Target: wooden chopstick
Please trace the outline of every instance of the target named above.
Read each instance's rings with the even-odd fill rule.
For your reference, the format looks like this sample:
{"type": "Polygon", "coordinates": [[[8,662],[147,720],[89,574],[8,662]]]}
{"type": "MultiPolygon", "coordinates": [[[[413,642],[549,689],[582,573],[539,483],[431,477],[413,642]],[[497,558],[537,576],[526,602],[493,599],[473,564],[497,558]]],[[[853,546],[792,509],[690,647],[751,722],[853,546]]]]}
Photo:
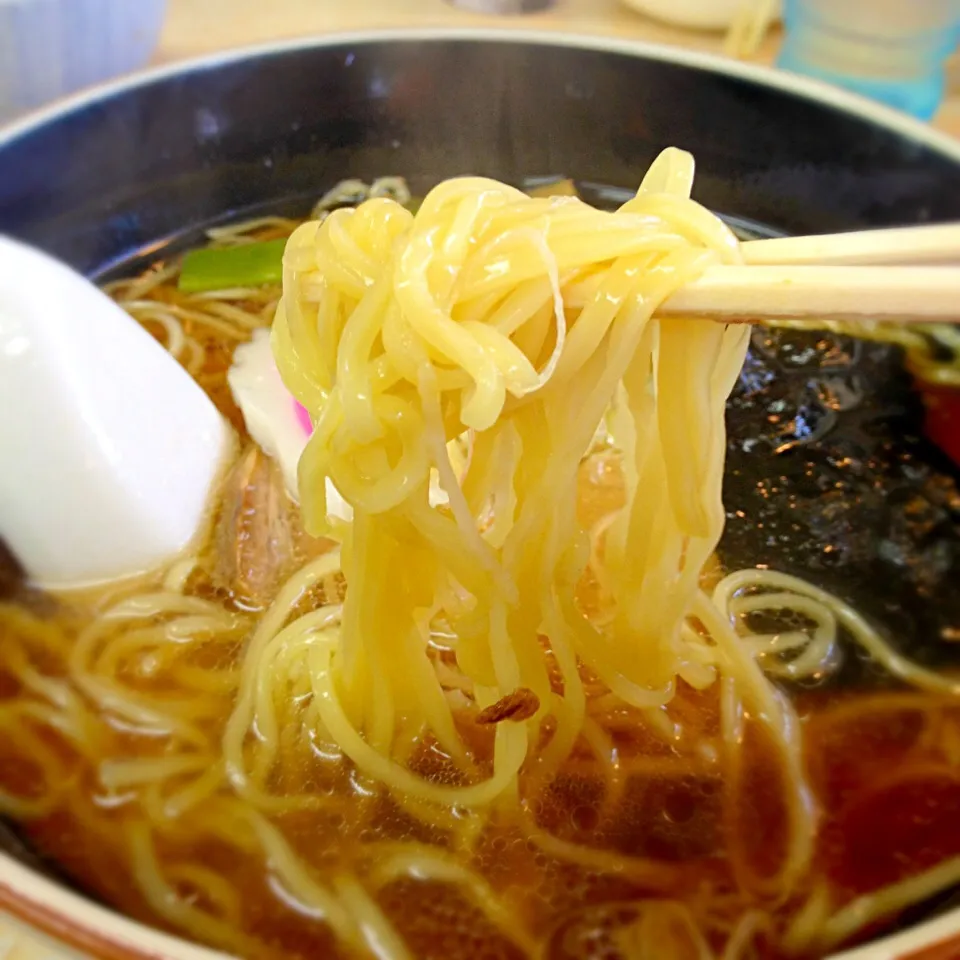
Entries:
{"type": "Polygon", "coordinates": [[[771,318],[819,321],[830,320],[872,320],[905,323],[960,322],[960,267],[810,266],[716,266],[707,269],[699,279],[685,286],[666,301],[657,312],[662,315],[697,315],[728,322],[748,322],[771,318]]]}
{"type": "Polygon", "coordinates": [[[743,242],[740,248],[746,263],[754,265],[909,265],[960,264],[960,224],[939,224],[926,226],[874,230],[816,236],[805,236],[743,242]]]}
{"type": "Polygon", "coordinates": [[[724,322],[754,322],[770,318],[807,320],[814,324],[825,321],[873,321],[907,323],[960,323],[960,224],[933,225],[743,242],[740,247],[746,265],[712,267],[667,300],[657,311],[662,315],[705,316],[724,322]]]}

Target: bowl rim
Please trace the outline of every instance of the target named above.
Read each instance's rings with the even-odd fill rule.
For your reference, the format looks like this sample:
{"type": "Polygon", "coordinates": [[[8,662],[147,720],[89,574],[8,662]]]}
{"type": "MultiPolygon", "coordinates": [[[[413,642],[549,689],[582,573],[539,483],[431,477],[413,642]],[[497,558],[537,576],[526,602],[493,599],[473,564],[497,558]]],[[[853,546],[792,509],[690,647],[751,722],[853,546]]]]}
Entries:
{"type": "MultiPolygon", "coordinates": [[[[816,79],[695,50],[600,34],[579,34],[556,29],[442,27],[388,28],[335,32],[242,46],[146,68],[84,89],[0,125],[0,152],[16,141],[83,108],[172,77],[181,77],[268,57],[353,44],[445,42],[498,43],[604,52],[686,67],[755,84],[832,107],[926,147],[960,166],[960,139],[900,111],[816,79]]],[[[152,928],[98,904],[45,877],[0,850],[0,909],[22,924],[60,944],[104,960],[228,960],[228,955],[152,928]]],[[[950,960],[960,954],[960,907],[942,915],[869,944],[832,955],[831,960],[950,960]]]]}

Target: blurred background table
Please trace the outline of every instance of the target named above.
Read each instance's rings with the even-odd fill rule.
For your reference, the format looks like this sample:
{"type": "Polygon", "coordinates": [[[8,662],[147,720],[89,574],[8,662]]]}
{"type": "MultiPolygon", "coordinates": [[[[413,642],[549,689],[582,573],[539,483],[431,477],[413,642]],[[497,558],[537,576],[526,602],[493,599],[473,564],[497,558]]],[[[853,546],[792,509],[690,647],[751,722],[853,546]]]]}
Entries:
{"type": "MultiPolygon", "coordinates": [[[[559,0],[546,12],[522,16],[484,16],[457,9],[444,0],[169,0],[167,17],[155,61],[168,62],[229,48],[306,35],[388,27],[492,27],[502,29],[533,29],[613,36],[678,46],[714,53],[722,52],[722,35],[684,30],[641,16],[615,0],[559,0]]],[[[948,79],[948,94],[933,122],[935,126],[960,138],[960,62],[954,57],[948,79]]],[[[770,65],[781,42],[778,30],[771,31],[753,61],[770,65]]]]}

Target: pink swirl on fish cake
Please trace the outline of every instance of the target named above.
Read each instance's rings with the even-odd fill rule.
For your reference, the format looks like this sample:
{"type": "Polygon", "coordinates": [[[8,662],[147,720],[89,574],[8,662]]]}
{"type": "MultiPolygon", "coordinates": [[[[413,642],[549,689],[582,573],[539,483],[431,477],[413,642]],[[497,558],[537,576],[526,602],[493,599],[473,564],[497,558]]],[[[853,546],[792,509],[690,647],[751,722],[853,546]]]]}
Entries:
{"type": "Polygon", "coordinates": [[[313,430],[313,425],[309,414],[304,406],[294,399],[294,411],[298,422],[308,436],[312,434],[313,430]]]}

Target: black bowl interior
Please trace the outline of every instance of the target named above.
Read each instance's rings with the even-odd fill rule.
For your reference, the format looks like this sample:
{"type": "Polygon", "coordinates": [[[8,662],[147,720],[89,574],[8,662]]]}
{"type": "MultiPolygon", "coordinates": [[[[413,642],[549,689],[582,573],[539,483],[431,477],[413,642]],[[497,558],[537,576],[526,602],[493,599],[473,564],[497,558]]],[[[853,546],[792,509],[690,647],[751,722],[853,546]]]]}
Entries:
{"type": "Polygon", "coordinates": [[[508,179],[561,173],[620,187],[635,186],[649,161],[666,144],[693,150],[701,166],[696,197],[712,208],[795,233],[960,218],[960,164],[919,143],[816,101],[737,78],[671,62],[600,50],[502,41],[384,39],[287,49],[186,68],[88,102],[0,145],[0,231],[24,237],[90,272],[197,224],[283,199],[311,196],[340,177],[394,173],[425,182],[468,172],[508,179]]]}
{"type": "MultiPolygon", "coordinates": [[[[131,261],[195,239],[203,225],[254,210],[301,210],[338,179],[399,174],[421,189],[444,177],[471,172],[519,182],[531,177],[561,174],[607,188],[632,188],[657,152],[669,143],[694,151],[700,168],[695,198],[748,227],[798,233],[960,219],[960,162],[935,147],[816,100],[735,76],[621,52],[524,42],[437,38],[427,41],[387,39],[310,45],[186,67],[97,97],[0,141],[0,230],[38,244],[94,277],[130,267],[131,261]]],[[[730,514],[724,549],[733,563],[761,563],[802,575],[852,600],[897,646],[925,663],[957,662],[957,646],[941,639],[944,627],[960,623],[960,510],[955,467],[921,435],[922,409],[896,350],[840,337],[759,332],[730,408],[727,492],[730,514]]],[[[842,675],[848,680],[883,682],[852,654],[842,675]]]]}

